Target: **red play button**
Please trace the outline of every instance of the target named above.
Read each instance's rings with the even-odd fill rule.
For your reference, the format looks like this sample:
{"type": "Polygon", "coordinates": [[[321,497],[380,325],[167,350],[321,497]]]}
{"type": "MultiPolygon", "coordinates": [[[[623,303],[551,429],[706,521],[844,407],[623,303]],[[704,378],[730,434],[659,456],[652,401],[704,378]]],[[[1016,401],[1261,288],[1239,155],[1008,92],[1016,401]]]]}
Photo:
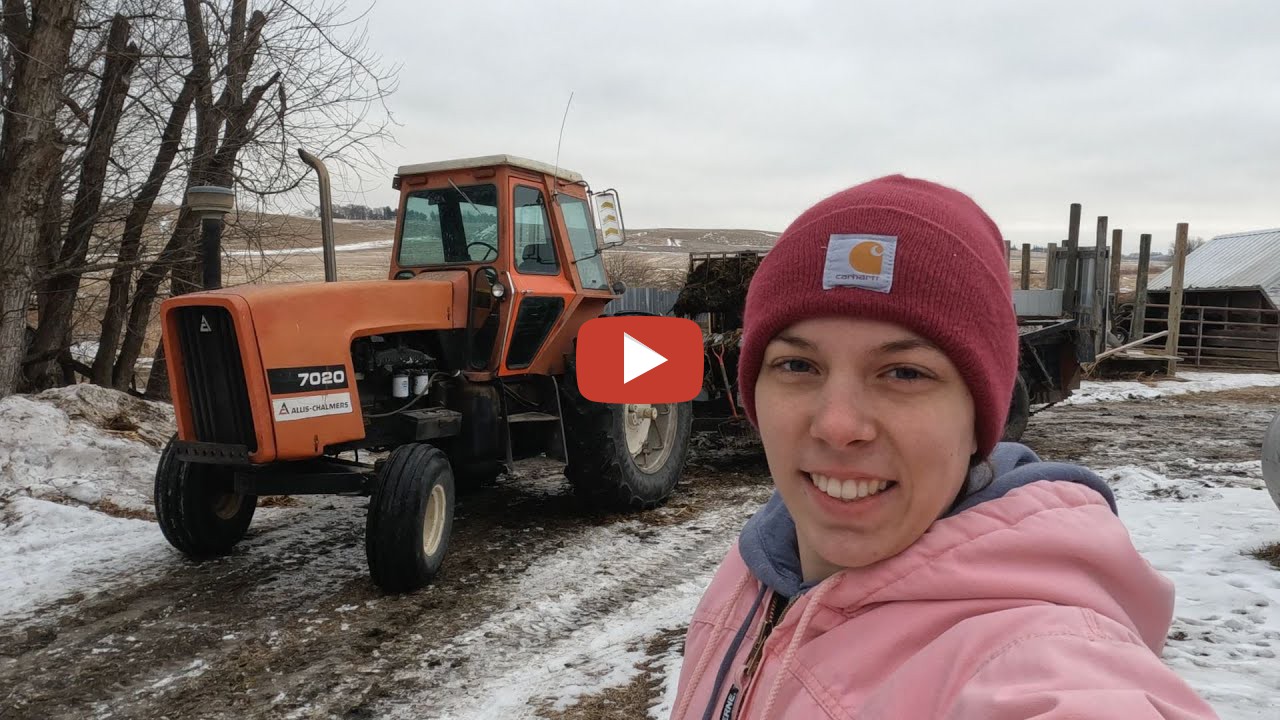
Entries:
{"type": "Polygon", "coordinates": [[[700,326],[688,319],[648,316],[625,316],[592,319],[579,330],[577,350],[578,387],[585,398],[597,402],[623,404],[661,404],[691,401],[700,392],[703,375],[703,338],[700,326]]]}

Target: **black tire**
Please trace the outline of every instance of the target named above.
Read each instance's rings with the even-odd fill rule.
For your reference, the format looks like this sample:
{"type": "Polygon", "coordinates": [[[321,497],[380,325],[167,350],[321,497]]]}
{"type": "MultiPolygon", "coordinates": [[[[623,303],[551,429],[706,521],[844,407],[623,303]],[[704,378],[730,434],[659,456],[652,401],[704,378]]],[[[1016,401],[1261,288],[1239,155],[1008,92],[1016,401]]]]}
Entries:
{"type": "Polygon", "coordinates": [[[1030,399],[1028,389],[1023,377],[1019,374],[1016,379],[1014,390],[1012,396],[1008,415],[1002,440],[1009,442],[1016,442],[1020,441],[1028,425],[1030,414],[1030,399]]]}
{"type": "Polygon", "coordinates": [[[368,510],[365,541],[367,558],[373,582],[388,592],[407,592],[426,586],[439,571],[448,549],[455,507],[454,475],[446,456],[440,449],[423,442],[397,447],[381,467],[368,510]],[[433,529],[430,538],[423,536],[431,515],[433,529]]]}
{"type": "Polygon", "coordinates": [[[693,417],[692,402],[657,407],[675,414],[668,422],[675,422],[671,449],[659,466],[646,471],[637,464],[628,448],[625,429],[627,406],[592,402],[581,395],[576,384],[575,364],[571,358],[562,391],[562,408],[568,455],[565,474],[576,494],[591,510],[599,512],[627,512],[648,510],[663,504],[673,493],[686,462],[693,417]]]}
{"type": "Polygon", "coordinates": [[[251,522],[257,505],[257,497],[233,493],[233,469],[227,466],[184,462],[177,458],[173,446],[175,437],[171,439],[162,452],[155,476],[154,501],[158,524],[169,543],[188,556],[198,558],[225,555],[244,537],[251,522]]]}

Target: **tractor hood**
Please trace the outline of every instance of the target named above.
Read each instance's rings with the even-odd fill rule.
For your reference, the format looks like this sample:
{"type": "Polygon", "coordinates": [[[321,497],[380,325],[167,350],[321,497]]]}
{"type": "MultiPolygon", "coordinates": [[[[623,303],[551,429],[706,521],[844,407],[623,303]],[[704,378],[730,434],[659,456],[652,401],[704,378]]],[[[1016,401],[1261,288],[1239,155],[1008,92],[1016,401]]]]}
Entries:
{"type": "Polygon", "coordinates": [[[430,279],[281,284],[237,287],[224,291],[242,298],[251,316],[261,360],[265,369],[305,366],[342,365],[349,363],[351,341],[357,337],[397,332],[464,328],[466,321],[467,274],[464,270],[442,277],[443,272],[430,279]]]}
{"type": "Polygon", "coordinates": [[[355,281],[244,286],[189,294],[167,300],[162,306],[166,358],[178,413],[179,436],[185,440],[218,437],[216,427],[235,424],[236,417],[222,418],[220,406],[226,404],[254,417],[237,422],[241,431],[234,439],[250,447],[253,463],[314,457],[326,445],[362,438],[364,429],[353,381],[355,373],[351,363],[351,341],[359,337],[400,332],[464,329],[467,321],[468,275],[465,270],[436,272],[412,280],[355,281]],[[339,370],[343,381],[320,389],[343,394],[340,412],[314,412],[306,422],[279,422],[281,401],[324,406],[334,399],[312,390],[272,388],[271,376],[339,370]],[[189,388],[185,365],[192,353],[202,356],[194,373],[208,375],[197,388],[189,388]],[[237,386],[232,376],[243,377],[243,400],[223,396],[237,386]],[[201,433],[195,426],[199,420],[208,420],[211,428],[201,433]],[[180,322],[196,323],[185,332],[180,322]],[[226,348],[227,357],[211,357],[226,348]]]}
{"type": "Polygon", "coordinates": [[[467,279],[465,270],[452,273],[436,273],[431,279],[292,283],[238,287],[206,294],[225,294],[239,296],[248,306],[258,336],[272,343],[309,342],[322,335],[335,340],[334,349],[344,354],[352,337],[380,333],[465,327],[467,279]]]}

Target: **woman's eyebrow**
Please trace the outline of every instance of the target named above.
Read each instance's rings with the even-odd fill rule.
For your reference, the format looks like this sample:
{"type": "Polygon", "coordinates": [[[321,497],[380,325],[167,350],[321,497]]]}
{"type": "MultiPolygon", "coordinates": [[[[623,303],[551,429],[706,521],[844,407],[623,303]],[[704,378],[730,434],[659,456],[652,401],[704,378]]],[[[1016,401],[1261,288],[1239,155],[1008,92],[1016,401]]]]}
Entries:
{"type": "Polygon", "coordinates": [[[903,352],[916,349],[940,350],[935,344],[923,338],[917,337],[911,337],[888,342],[881,345],[877,350],[882,353],[888,353],[903,352]]]}
{"type": "Polygon", "coordinates": [[[782,333],[775,336],[774,341],[781,342],[806,350],[815,350],[817,346],[803,338],[792,335],[782,333]]]}

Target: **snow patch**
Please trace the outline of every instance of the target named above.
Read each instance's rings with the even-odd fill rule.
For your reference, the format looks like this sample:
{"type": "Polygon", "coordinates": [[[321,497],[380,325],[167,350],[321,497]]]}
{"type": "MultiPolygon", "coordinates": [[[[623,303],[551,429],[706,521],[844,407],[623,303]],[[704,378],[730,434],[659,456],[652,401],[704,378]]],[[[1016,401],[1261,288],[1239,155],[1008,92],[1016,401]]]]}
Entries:
{"type": "Polygon", "coordinates": [[[1125,381],[1081,381],[1081,387],[1061,405],[1074,405],[1131,400],[1149,399],[1194,393],[1256,387],[1280,387],[1280,373],[1237,373],[1181,371],[1176,379],[1160,380],[1153,384],[1125,381]]]}
{"type": "Polygon", "coordinates": [[[105,592],[115,585],[137,581],[140,574],[145,574],[153,559],[165,560],[167,544],[153,522],[113,517],[85,508],[68,506],[27,497],[0,498],[0,616],[6,623],[29,616],[47,603],[78,593],[89,595],[105,592]]]}
{"type": "MultiPolygon", "coordinates": [[[[233,257],[284,256],[313,254],[319,256],[323,255],[323,247],[300,247],[298,248],[225,250],[223,254],[233,257]]],[[[335,252],[345,252],[391,248],[395,242],[389,239],[339,245],[334,246],[335,252]]]]}
{"type": "Polygon", "coordinates": [[[159,457],[158,447],[172,432],[173,421],[171,407],[135,399],[124,393],[91,385],[78,385],[50,390],[35,396],[12,395],[0,401],[0,499],[23,495],[58,502],[99,506],[106,502],[130,511],[149,514],[155,468],[159,457]]]}

